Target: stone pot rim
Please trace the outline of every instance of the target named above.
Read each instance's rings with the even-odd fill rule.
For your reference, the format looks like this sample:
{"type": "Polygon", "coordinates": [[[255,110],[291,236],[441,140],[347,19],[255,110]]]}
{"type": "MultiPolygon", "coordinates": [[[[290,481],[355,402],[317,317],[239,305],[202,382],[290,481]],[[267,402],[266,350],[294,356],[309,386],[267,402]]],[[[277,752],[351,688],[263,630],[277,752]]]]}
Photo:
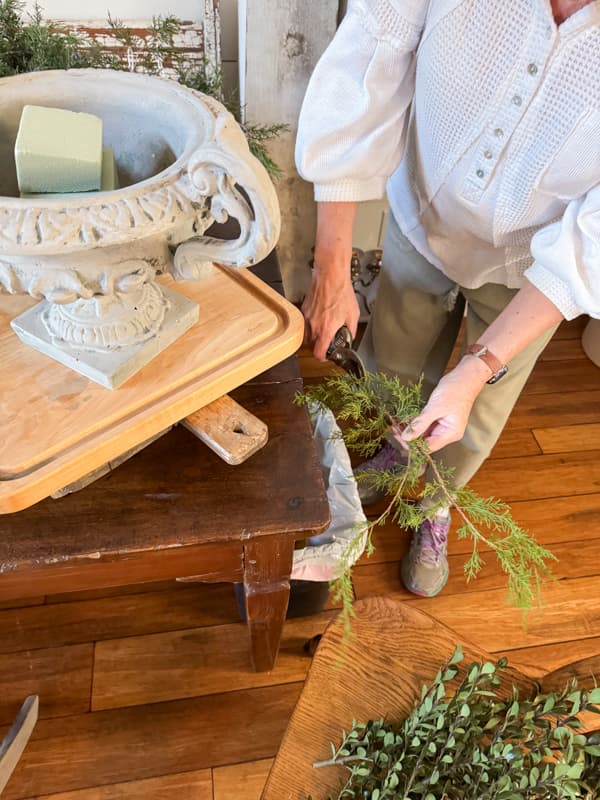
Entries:
{"type": "MultiPolygon", "coordinates": [[[[206,145],[215,140],[217,119],[223,116],[224,109],[214,99],[182,85],[171,79],[109,69],[73,69],[32,72],[0,78],[0,109],[2,105],[2,87],[26,81],[43,83],[62,77],[66,80],[92,79],[118,85],[140,84],[140,91],[158,93],[165,98],[185,104],[191,132],[182,151],[173,163],[156,174],[128,186],[110,191],[90,193],[89,197],[81,193],[70,198],[23,198],[0,195],[0,253],[17,255],[50,254],[118,244],[131,238],[131,227],[138,229],[138,235],[153,235],[173,226],[175,218],[190,213],[190,205],[200,202],[199,192],[192,186],[188,172],[190,160],[206,145]],[[79,236],[53,237],[44,232],[70,223],[79,227],[79,236]],[[11,235],[10,220],[13,215],[20,218],[19,232],[11,235]],[[128,228],[119,223],[124,218],[134,220],[128,228]]],[[[238,126],[229,114],[231,123],[238,126]]]]}

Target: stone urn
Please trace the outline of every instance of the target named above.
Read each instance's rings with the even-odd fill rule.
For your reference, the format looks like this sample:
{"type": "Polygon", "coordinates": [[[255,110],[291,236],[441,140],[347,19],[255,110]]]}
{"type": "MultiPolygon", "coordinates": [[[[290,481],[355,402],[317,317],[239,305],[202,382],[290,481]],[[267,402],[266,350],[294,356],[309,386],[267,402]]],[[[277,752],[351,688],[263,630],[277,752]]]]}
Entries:
{"type": "Polygon", "coordinates": [[[112,389],[125,380],[198,320],[198,307],[182,295],[158,283],[155,276],[168,272],[177,280],[198,280],[209,262],[244,268],[263,258],[276,245],[281,219],[273,186],[263,166],[250,153],[243,133],[229,112],[215,100],[166,79],[109,70],[72,70],[30,73],[0,80],[0,292],[26,293],[42,301],[11,322],[14,331],[28,344],[112,389]],[[27,103],[95,114],[104,121],[104,146],[113,148],[121,187],[113,191],[19,198],[13,151],[22,109],[27,103]],[[221,240],[203,235],[214,221],[222,222],[235,217],[239,230],[234,240],[221,240]]]}

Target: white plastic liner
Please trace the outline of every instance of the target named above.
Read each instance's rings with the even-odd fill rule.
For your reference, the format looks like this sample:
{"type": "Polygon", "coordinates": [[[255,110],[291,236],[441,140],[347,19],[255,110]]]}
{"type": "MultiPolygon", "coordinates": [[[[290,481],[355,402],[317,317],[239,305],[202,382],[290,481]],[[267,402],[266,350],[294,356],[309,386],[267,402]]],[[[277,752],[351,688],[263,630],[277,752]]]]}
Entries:
{"type": "Polygon", "coordinates": [[[326,531],[308,540],[308,546],[294,552],[292,579],[311,581],[329,581],[338,577],[345,566],[350,566],[360,557],[366,545],[366,518],[360,502],[356,481],[353,475],[348,452],[333,414],[329,409],[323,409],[314,404],[309,404],[309,410],[313,427],[315,445],[322,468],[332,522],[326,531]],[[360,534],[361,539],[360,546],[354,550],[352,563],[344,564],[350,542],[360,534]],[[365,525],[365,531],[361,534],[360,525],[365,525]]]}

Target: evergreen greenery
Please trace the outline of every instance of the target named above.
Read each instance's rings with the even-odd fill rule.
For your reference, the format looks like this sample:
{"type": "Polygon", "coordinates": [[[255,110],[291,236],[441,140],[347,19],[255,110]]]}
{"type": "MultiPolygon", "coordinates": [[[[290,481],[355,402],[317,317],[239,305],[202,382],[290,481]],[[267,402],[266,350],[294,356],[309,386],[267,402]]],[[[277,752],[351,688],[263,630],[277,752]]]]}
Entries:
{"type": "Polygon", "coordinates": [[[423,687],[420,699],[409,716],[397,725],[382,720],[353,725],[351,732],[343,732],[339,746],[332,745],[332,758],[314,765],[319,768],[343,764],[349,775],[334,800],[532,800],[595,800],[600,797],[600,732],[584,736],[580,716],[582,712],[600,714],[600,687],[588,692],[578,690],[576,680],[571,681],[561,692],[537,692],[533,698],[521,698],[516,687],[508,698],[499,695],[500,674],[507,666],[506,660],[470,664],[454,692],[449,684],[456,679],[462,654],[458,647],[451,660],[439,671],[431,685],[423,687]]]}
{"type": "MultiPolygon", "coordinates": [[[[439,507],[452,506],[462,522],[456,534],[461,538],[469,538],[472,543],[472,552],[464,567],[467,580],[474,578],[483,566],[482,546],[493,552],[507,578],[510,601],[519,608],[530,608],[539,597],[541,580],[549,573],[547,563],[555,557],[539,544],[515,522],[507,505],[493,498],[482,498],[469,487],[453,488],[451,472],[433,459],[423,439],[419,438],[410,443],[407,468],[400,472],[391,470],[369,475],[368,480],[389,493],[391,500],[382,514],[376,520],[367,522],[367,553],[372,553],[371,533],[375,527],[391,520],[403,529],[415,529],[439,507]],[[425,512],[418,501],[426,498],[431,506],[425,512]],[[425,481],[421,478],[424,468],[428,468],[425,481]]],[[[311,387],[296,398],[299,403],[313,403],[331,409],[343,428],[342,435],[348,448],[367,458],[375,454],[382,445],[391,426],[403,427],[416,417],[424,405],[420,384],[404,386],[397,377],[368,373],[362,378],[346,375],[333,376],[318,386],[311,387]]],[[[365,533],[364,524],[358,530],[345,555],[339,576],[332,584],[334,599],[342,602],[346,625],[352,615],[353,591],[350,568],[359,553],[365,533]]]]}
{"type": "Polygon", "coordinates": [[[182,31],[182,22],[174,16],[154,16],[147,35],[142,36],[130,29],[119,19],[108,16],[108,24],[114,37],[119,44],[120,53],[105,48],[91,35],[72,32],[53,21],[45,21],[39,6],[28,18],[24,14],[24,3],[20,0],[0,0],[0,77],[41,70],[81,68],[99,68],[140,71],[152,75],[169,74],[184,85],[215,98],[232,113],[245,132],[251,152],[260,160],[272,177],[279,177],[282,172],[269,155],[268,142],[286,130],[287,125],[242,125],[240,104],[236,96],[225,94],[221,70],[213,69],[204,57],[192,61],[182,55],[176,47],[174,37],[182,31]]]}

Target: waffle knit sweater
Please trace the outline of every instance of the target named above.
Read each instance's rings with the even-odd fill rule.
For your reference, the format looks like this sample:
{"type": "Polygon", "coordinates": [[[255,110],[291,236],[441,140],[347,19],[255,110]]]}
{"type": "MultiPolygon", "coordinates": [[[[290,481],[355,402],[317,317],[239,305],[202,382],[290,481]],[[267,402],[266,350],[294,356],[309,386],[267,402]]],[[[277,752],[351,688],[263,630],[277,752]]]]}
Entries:
{"type": "Polygon", "coordinates": [[[296,157],[300,175],[314,183],[317,201],[359,201],[380,198],[387,188],[391,208],[402,230],[417,250],[459,285],[472,289],[491,282],[518,289],[526,276],[569,319],[583,313],[600,318],[600,0],[585,6],[557,27],[547,0],[349,0],[348,12],[310,79],[300,117],[296,157]]]}

